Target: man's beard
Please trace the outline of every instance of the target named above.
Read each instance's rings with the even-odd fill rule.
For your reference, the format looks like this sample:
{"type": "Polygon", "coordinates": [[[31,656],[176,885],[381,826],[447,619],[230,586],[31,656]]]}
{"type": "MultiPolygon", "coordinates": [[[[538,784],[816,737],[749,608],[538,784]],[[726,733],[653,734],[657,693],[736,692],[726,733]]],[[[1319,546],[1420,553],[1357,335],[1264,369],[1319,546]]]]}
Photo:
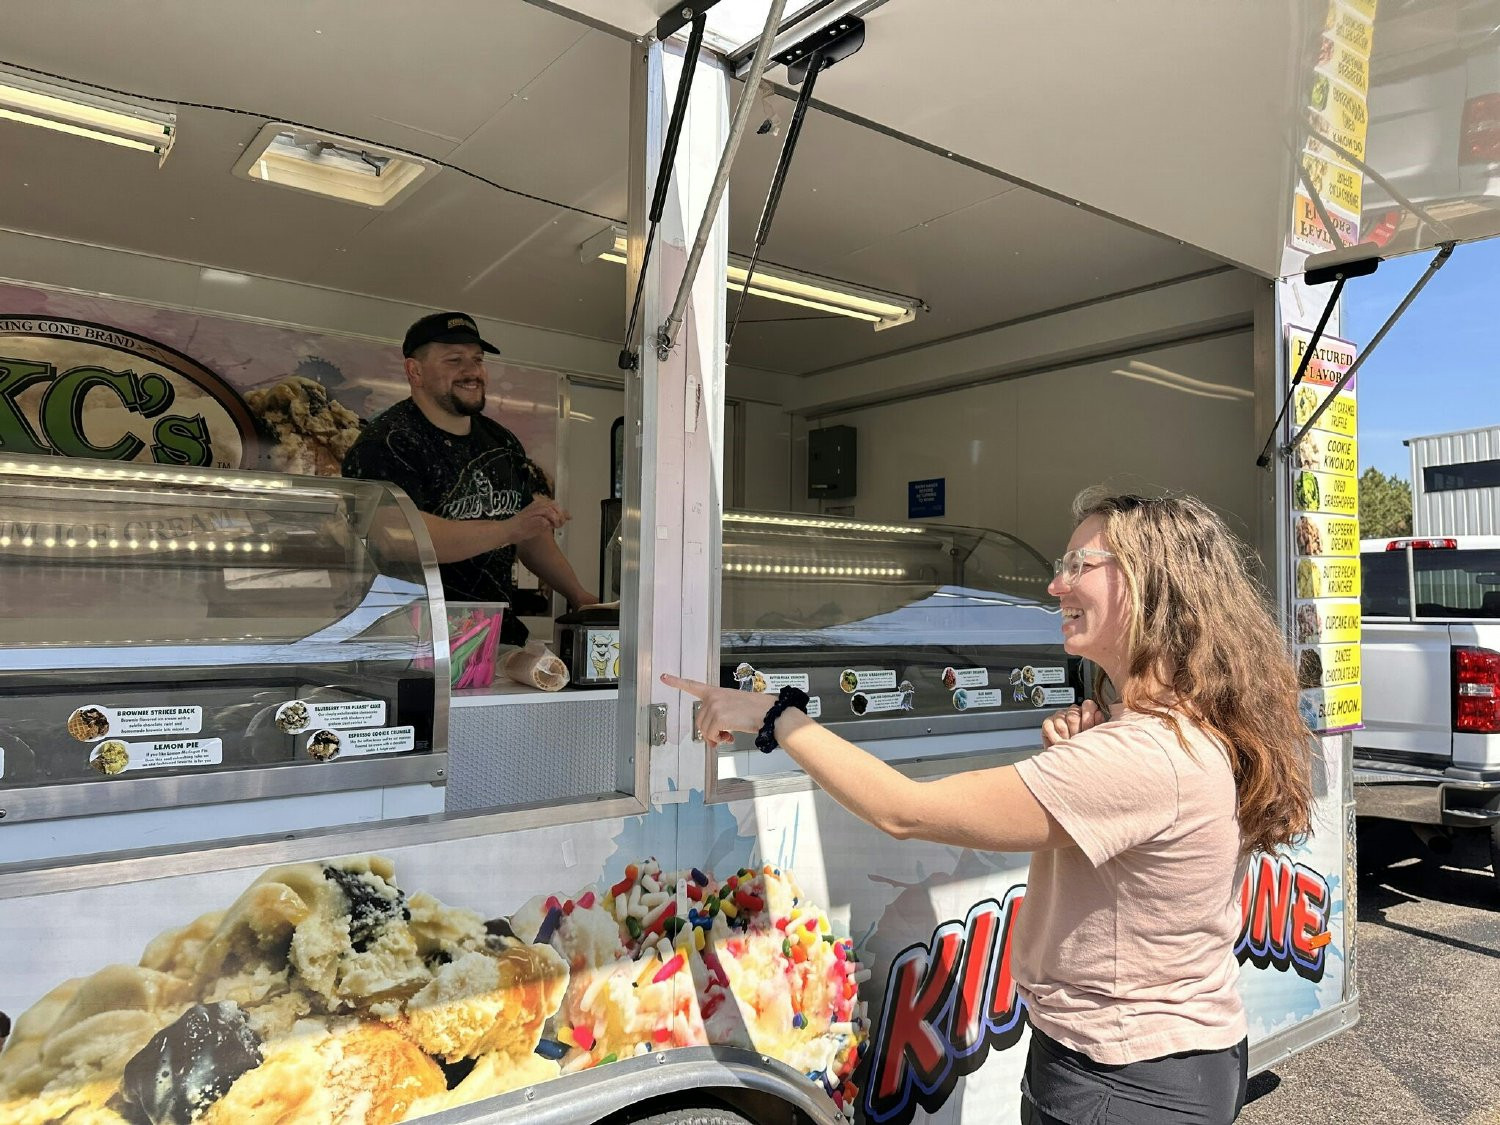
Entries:
{"type": "Polygon", "coordinates": [[[486,403],[486,396],[484,391],[480,392],[477,402],[471,399],[459,399],[454,392],[449,391],[438,402],[452,414],[462,416],[476,416],[482,414],[486,403]]]}

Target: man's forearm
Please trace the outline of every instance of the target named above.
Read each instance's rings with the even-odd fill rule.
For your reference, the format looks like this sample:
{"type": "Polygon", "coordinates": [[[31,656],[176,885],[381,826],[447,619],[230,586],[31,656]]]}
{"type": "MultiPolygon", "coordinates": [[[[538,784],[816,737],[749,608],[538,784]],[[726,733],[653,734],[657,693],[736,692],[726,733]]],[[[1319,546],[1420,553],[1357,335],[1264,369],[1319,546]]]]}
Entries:
{"type": "Polygon", "coordinates": [[[439,563],[450,563],[462,561],[503,546],[509,541],[509,535],[502,522],[491,520],[450,520],[423,512],[422,516],[439,563]]]}
{"type": "Polygon", "coordinates": [[[551,588],[559,592],[574,606],[586,604],[595,600],[595,595],[582,586],[571,565],[554,540],[550,535],[537,537],[519,546],[518,553],[521,562],[551,588]]]}

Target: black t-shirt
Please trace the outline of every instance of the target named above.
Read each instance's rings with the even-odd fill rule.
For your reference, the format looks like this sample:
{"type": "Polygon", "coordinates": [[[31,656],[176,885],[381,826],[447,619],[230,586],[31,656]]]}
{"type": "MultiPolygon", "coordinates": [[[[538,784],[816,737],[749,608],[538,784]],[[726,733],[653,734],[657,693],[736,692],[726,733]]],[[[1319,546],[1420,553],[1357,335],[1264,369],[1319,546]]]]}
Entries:
{"type": "MultiPolygon", "coordinates": [[[[505,519],[513,516],[539,496],[552,495],[544,473],[527,455],[517,436],[485,416],[474,416],[469,435],[453,435],[430,423],[410,398],[389,408],[370,422],[347,454],[342,465],[343,476],[392,482],[403,489],[421,511],[446,519],[505,519]]],[[[461,561],[439,565],[445,596],[452,601],[515,601],[512,585],[516,547],[507,545],[461,561]]],[[[513,613],[506,613],[501,640],[508,644],[524,644],[528,632],[513,613]]]]}

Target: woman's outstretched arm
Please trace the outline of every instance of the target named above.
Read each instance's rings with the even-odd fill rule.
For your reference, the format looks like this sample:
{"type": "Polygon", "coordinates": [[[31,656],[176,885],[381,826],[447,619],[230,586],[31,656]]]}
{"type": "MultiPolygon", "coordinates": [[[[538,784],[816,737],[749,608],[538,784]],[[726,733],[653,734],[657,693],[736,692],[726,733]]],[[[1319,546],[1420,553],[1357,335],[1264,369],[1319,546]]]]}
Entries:
{"type": "MultiPolygon", "coordinates": [[[[925,840],[986,851],[1035,851],[1071,845],[1072,840],[1029,791],[1013,767],[1004,766],[925,781],[913,780],[798,711],[789,709],[777,721],[775,731],[778,743],[818,785],[850,812],[896,838],[925,840]]],[[[699,721],[705,741],[711,746],[730,740],[734,731],[758,732],[770,703],[767,695],[726,689],[666,675],[662,681],[702,700],[699,721]]]]}

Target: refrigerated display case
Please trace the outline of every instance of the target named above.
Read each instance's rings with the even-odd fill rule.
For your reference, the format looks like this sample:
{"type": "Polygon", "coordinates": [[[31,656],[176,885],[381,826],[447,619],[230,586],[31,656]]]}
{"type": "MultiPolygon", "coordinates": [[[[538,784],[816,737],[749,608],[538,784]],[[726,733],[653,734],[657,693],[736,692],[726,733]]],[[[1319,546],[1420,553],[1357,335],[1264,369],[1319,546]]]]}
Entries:
{"type": "Polygon", "coordinates": [[[1083,685],[1080,662],[1063,652],[1058,607],[1046,599],[1051,567],[1031,546],[1005,532],[934,524],[884,524],[821,516],[727,511],[723,520],[722,685],[773,693],[788,682],[809,692],[824,723],[857,740],[1037,726],[1042,715],[1079,698],[1083,685]]]}
{"type": "MultiPolygon", "coordinates": [[[[805,514],[729,511],[722,524],[721,685],[773,694],[788,683],[810,693],[819,720],[857,741],[1037,727],[1051,711],[1082,698],[1086,686],[1082,662],[1063,651],[1059,609],[1046,593],[1051,565],[1022,539],[1005,532],[930,523],[887,524],[805,514]]],[[[608,537],[607,589],[618,588],[619,532],[608,537]]],[[[744,751],[754,741],[745,735],[724,752],[744,751]]]]}
{"type": "Polygon", "coordinates": [[[442,782],[447,756],[447,631],[431,627],[440,596],[420,518],[405,496],[381,483],[39,459],[0,458],[0,805],[4,834],[25,822],[442,782]]]}

